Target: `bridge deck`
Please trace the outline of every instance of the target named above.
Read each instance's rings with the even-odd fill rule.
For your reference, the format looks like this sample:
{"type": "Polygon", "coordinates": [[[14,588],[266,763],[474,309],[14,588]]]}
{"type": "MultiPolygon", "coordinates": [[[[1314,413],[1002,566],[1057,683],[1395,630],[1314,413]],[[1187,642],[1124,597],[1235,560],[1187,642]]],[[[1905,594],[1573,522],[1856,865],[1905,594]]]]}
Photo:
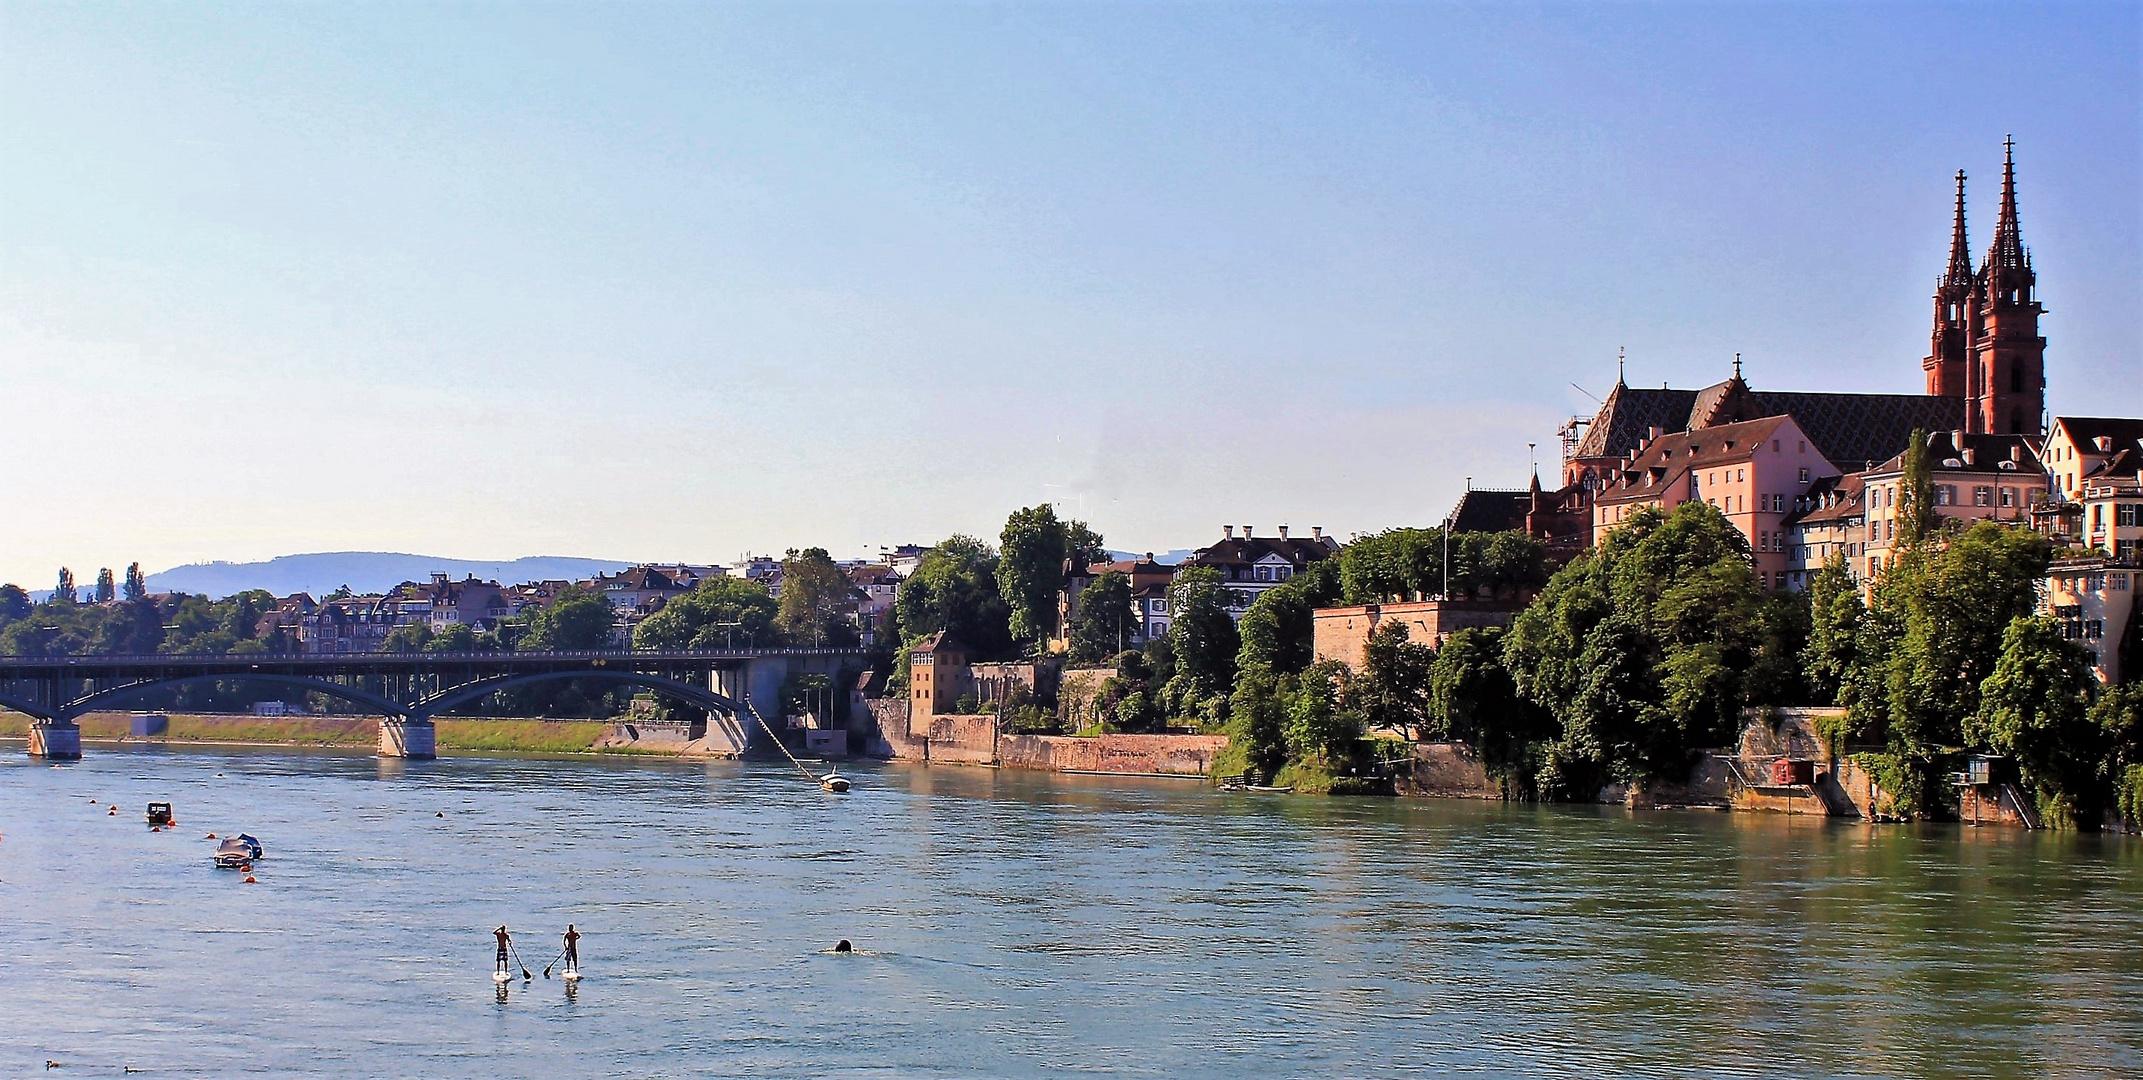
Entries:
{"type": "Polygon", "coordinates": [[[0,680],[48,678],[160,678],[182,674],[261,673],[319,675],[511,674],[608,667],[629,670],[709,670],[739,666],[761,659],[862,657],[862,649],[747,648],[710,650],[663,650],[505,651],[311,654],[182,654],[42,656],[0,655],[0,680]]]}

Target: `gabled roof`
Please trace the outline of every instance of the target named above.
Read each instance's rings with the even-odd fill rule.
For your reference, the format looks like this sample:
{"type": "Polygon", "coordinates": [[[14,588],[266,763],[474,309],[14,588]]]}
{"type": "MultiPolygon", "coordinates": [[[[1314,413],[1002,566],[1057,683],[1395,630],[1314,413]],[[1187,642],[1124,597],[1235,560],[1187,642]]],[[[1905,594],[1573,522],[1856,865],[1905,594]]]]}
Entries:
{"type": "Polygon", "coordinates": [[[921,653],[932,654],[954,652],[965,654],[972,654],[972,650],[945,631],[940,631],[923,639],[910,649],[910,653],[921,653]]]}
{"type": "Polygon", "coordinates": [[[2143,443],[2143,419],[2130,418],[2070,417],[2063,416],[2053,418],[2054,429],[2065,431],[2073,442],[2086,452],[2097,453],[2096,440],[2101,437],[2109,438],[2115,450],[2143,443]]]}
{"type": "Polygon", "coordinates": [[[1779,415],[1692,431],[1664,435],[1645,446],[1637,458],[1621,468],[1621,477],[1600,491],[1596,501],[1609,504],[1635,500],[1649,500],[1668,490],[1691,471],[1747,461],[1758,447],[1797,428],[1791,416],[1779,415]]]}
{"type": "Polygon", "coordinates": [[[1490,489],[1467,489],[1450,515],[1451,531],[1455,533],[1492,533],[1524,528],[1526,516],[1530,509],[1531,492],[1490,489]]]}
{"type": "MultiPolygon", "coordinates": [[[[2009,472],[2032,475],[2044,473],[2039,456],[2040,438],[2030,435],[1970,433],[1951,430],[1929,431],[1926,435],[1930,473],[1958,472],[1975,473],[2009,472]],[[2001,462],[2012,462],[2012,468],[2003,468],[2001,462]]],[[[1902,470],[1904,455],[1902,451],[1867,471],[1874,473],[1888,473],[1902,470]]]]}
{"type": "Polygon", "coordinates": [[[1806,507],[1787,517],[1782,523],[1786,527],[1833,524],[1864,517],[1865,473],[1852,473],[1841,476],[1820,477],[1813,483],[1796,506],[1806,507]]]}

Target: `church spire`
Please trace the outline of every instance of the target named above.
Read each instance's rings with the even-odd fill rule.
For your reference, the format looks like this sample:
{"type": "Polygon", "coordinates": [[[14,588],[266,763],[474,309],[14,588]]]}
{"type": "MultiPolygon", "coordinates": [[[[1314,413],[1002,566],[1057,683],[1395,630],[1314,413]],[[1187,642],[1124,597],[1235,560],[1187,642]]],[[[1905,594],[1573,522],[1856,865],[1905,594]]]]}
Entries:
{"type": "Polygon", "coordinates": [[[2021,244],[2019,219],[2016,201],[2014,163],[2014,139],[2005,137],[2005,160],[1999,218],[1995,237],[1982,270],[2019,270],[2029,267],[2028,255],[2021,244]]]}
{"type": "Polygon", "coordinates": [[[1945,290],[1968,287],[1972,281],[1973,273],[1967,230],[1965,199],[1966,173],[1961,168],[1956,175],[1955,209],[1952,246],[1947,270],[1942,282],[1945,290]]]}

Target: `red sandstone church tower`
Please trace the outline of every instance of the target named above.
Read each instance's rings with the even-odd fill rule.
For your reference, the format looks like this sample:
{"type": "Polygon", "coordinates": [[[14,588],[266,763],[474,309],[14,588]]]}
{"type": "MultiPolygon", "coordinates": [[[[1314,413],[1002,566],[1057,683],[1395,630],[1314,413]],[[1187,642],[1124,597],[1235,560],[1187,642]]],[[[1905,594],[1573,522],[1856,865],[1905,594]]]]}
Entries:
{"type": "Polygon", "coordinates": [[[1960,172],[1950,261],[1934,295],[1935,319],[1929,355],[1923,360],[1928,395],[1965,398],[1964,425],[1969,432],[2043,435],[2045,339],[2039,335],[2038,316],[2044,312],[2035,295],[2035,273],[2021,240],[2015,190],[2013,140],[2006,141],[2000,216],[1994,241],[1976,274],[1971,270],[1964,212],[1964,174],[1960,172]]]}

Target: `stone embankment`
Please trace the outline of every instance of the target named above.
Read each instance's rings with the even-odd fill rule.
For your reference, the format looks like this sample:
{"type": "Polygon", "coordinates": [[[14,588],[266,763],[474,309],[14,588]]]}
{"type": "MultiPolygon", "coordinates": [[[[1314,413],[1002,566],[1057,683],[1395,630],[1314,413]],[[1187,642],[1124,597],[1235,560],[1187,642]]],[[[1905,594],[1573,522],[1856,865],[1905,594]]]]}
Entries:
{"type": "Polygon", "coordinates": [[[981,765],[1042,771],[1134,775],[1203,777],[1211,775],[1213,760],[1228,746],[1226,736],[1188,735],[1105,735],[1088,737],[999,733],[995,717],[986,715],[946,715],[927,718],[927,724],[912,724],[904,700],[870,701],[878,727],[877,755],[893,759],[941,764],[981,765]]]}

